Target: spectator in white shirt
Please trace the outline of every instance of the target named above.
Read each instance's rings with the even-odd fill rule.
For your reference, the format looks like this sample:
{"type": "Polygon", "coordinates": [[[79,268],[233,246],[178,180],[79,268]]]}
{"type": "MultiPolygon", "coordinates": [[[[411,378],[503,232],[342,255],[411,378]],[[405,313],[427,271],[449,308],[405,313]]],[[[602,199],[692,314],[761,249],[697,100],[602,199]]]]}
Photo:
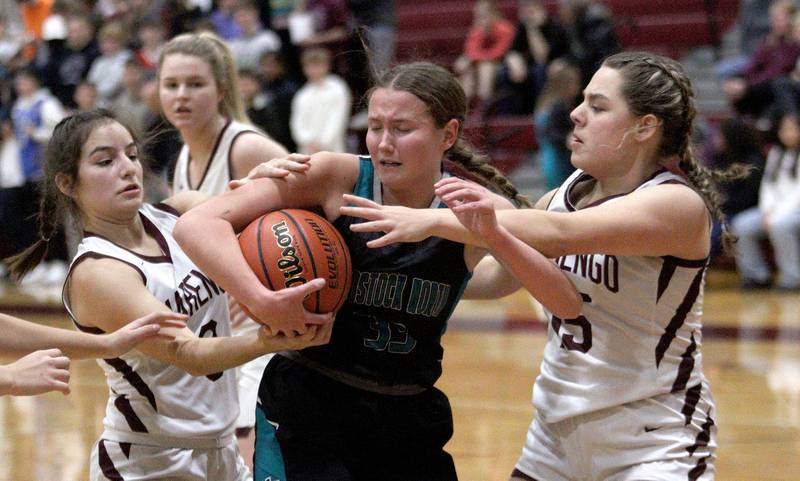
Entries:
{"type": "Polygon", "coordinates": [[[254,4],[248,1],[243,1],[234,9],[234,18],[240,29],[241,36],[229,42],[229,45],[238,68],[254,70],[258,68],[259,60],[264,53],[280,51],[281,41],[276,33],[264,27],[259,19],[259,10],[254,4]]]}
{"type": "Polygon", "coordinates": [[[126,47],[127,37],[126,32],[119,23],[108,23],[102,27],[98,34],[99,48],[102,54],[92,63],[86,79],[96,86],[98,94],[98,105],[102,107],[109,106],[115,97],[122,91],[123,85],[122,80],[125,64],[132,54],[126,47]]]}
{"type": "Polygon", "coordinates": [[[736,262],[742,281],[742,288],[768,287],[771,283],[771,272],[762,252],[761,239],[767,233],[773,249],[778,272],[776,287],[785,290],[800,290],[800,161],[800,119],[794,114],[786,114],[781,119],[778,132],[778,142],[771,149],[768,155],[759,193],[759,203],[757,207],[746,210],[734,217],[731,222],[732,230],[740,237],[735,247],[736,262]]]}
{"type": "Polygon", "coordinates": [[[304,51],[301,57],[301,63],[307,82],[298,91],[293,100],[290,123],[291,132],[300,153],[312,154],[320,151],[345,152],[345,138],[351,110],[351,95],[346,83],[341,77],[331,73],[331,61],[330,52],[323,48],[312,48],[304,51]]]}

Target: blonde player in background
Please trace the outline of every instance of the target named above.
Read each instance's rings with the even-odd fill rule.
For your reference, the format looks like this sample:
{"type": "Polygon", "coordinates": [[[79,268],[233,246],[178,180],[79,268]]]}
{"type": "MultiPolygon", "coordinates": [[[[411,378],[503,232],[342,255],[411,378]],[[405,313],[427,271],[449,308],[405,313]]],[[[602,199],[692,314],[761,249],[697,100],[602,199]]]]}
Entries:
{"type": "MultiPolygon", "coordinates": [[[[240,93],[236,64],[229,49],[221,39],[212,33],[204,32],[196,34],[184,34],[171,39],[162,49],[158,64],[158,91],[162,111],[167,120],[179,131],[184,142],[175,166],[172,189],[175,194],[189,190],[197,190],[210,196],[226,191],[230,181],[244,176],[255,166],[266,159],[284,157],[288,152],[279,144],[251,124],[245,112],[240,93]]],[[[250,467],[252,463],[256,400],[259,382],[270,356],[255,359],[237,369],[240,414],[236,424],[242,454],[250,467]]],[[[234,335],[253,334],[260,326],[246,316],[236,302],[231,301],[231,319],[234,335]]]]}

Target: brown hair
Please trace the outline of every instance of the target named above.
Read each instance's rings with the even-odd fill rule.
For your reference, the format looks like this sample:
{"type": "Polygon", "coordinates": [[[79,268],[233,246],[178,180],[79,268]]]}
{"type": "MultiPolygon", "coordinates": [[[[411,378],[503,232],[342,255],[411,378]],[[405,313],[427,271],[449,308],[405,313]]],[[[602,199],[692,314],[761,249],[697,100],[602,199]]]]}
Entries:
{"type": "Polygon", "coordinates": [[[91,111],[81,112],[65,118],[58,123],[45,150],[43,160],[43,176],[38,186],[41,193],[37,220],[40,239],[23,251],[4,260],[9,265],[9,269],[15,279],[19,280],[43,260],[47,252],[50,240],[68,217],[68,212],[75,220],[79,219],[77,206],[72,199],[60,191],[55,181],[57,174],[65,174],[76,186],[82,149],[85,142],[96,128],[112,122],[118,122],[127,128],[135,138],[132,131],[115,117],[110,111],[103,109],[96,109],[91,111]]]}
{"type": "Polygon", "coordinates": [[[466,97],[462,87],[451,73],[444,68],[429,62],[413,62],[399,65],[382,74],[374,86],[367,94],[367,100],[376,88],[388,88],[411,93],[422,101],[427,107],[429,114],[438,128],[442,128],[452,119],[458,120],[459,124],[456,143],[445,153],[445,159],[454,164],[485,185],[491,186],[520,205],[531,206],[530,201],[519,193],[514,186],[501,171],[489,163],[489,158],[472,147],[463,136],[463,128],[467,112],[466,97]]]}
{"type": "Polygon", "coordinates": [[[677,158],[680,172],[694,189],[702,196],[713,216],[721,222],[723,230],[723,244],[728,251],[736,238],[727,230],[727,221],[721,209],[722,197],[718,190],[719,183],[745,176],[749,173],[748,168],[736,163],[723,171],[706,168],[695,156],[691,143],[696,113],[693,88],[689,79],[681,65],[672,59],[647,52],[622,52],[606,58],[602,65],[619,71],[623,78],[622,93],[633,115],[639,116],[653,114],[662,122],[662,137],[658,152],[662,159],[677,158]]]}
{"type": "Polygon", "coordinates": [[[223,40],[213,33],[209,32],[189,33],[176,36],[167,43],[162,50],[158,60],[157,78],[160,84],[162,65],[167,56],[173,54],[180,54],[198,57],[208,64],[218,88],[222,93],[222,99],[218,106],[219,113],[224,116],[245,123],[251,123],[245,111],[241,95],[239,90],[236,65],[230,50],[223,40]]]}

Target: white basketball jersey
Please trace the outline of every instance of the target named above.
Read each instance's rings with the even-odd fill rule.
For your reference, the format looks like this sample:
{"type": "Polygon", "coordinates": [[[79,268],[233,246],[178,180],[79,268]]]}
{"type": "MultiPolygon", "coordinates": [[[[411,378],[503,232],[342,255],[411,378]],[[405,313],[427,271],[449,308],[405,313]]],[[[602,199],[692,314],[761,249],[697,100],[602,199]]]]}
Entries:
{"type": "Polygon", "coordinates": [[[172,188],[174,193],[179,193],[188,190],[197,190],[209,195],[215,195],[228,190],[228,183],[231,179],[230,151],[236,138],[243,133],[252,132],[264,135],[257,128],[237,121],[229,121],[222,130],[217,140],[205,172],[198,185],[192,186],[189,180],[189,150],[187,144],[183,145],[176,162],[172,188]]]}
{"type": "MultiPolygon", "coordinates": [[[[534,404],[546,423],[556,422],[574,416],[670,392],[686,392],[684,410],[692,411],[697,403],[704,378],[700,350],[702,305],[706,260],[687,260],[671,257],[614,256],[599,254],[561,256],[556,262],[584,296],[582,314],[574,319],[562,320],[549,313],[548,340],[539,376],[534,387],[534,404]]],[[[546,210],[557,212],[574,212],[576,200],[570,197],[575,185],[593,178],[577,169],[557,191],[546,210]]],[[[665,183],[686,183],[680,176],[662,170],[635,190],[642,189],[665,183]]],[[[602,202],[615,202],[623,196],[614,196],[602,202]]]]}
{"type": "MultiPolygon", "coordinates": [[[[140,441],[145,438],[218,438],[232,434],[239,410],[234,370],[230,370],[206,376],[192,376],[180,368],[132,350],[118,358],[97,361],[105,373],[109,389],[109,398],[106,409],[104,438],[119,441],[140,441]]],[[[88,234],[81,242],[70,269],[88,257],[104,257],[118,259],[137,270],[151,293],[175,312],[188,314],[187,327],[199,337],[221,337],[230,335],[226,293],[198,269],[183,252],[173,238],[172,231],[177,219],[174,211],[166,205],[154,206],[144,204],[139,212],[147,232],[157,240],[165,255],[156,257],[140,255],[99,236],[88,234]]],[[[66,283],[63,296],[64,305],[80,330],[101,334],[101,329],[82,326],[71,310],[66,283]]]]}

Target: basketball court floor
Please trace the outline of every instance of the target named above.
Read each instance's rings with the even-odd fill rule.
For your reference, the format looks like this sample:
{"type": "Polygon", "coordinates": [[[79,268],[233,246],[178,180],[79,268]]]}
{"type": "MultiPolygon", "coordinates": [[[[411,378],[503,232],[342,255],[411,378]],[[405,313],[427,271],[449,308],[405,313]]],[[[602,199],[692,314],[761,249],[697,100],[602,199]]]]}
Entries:
{"type": "MultiPolygon", "coordinates": [[[[721,481],[800,481],[800,296],[796,293],[742,292],[735,288],[729,274],[711,272],[706,292],[703,345],[705,370],[713,389],[717,405],[718,442],[717,479],[721,481]]],[[[444,374],[438,386],[449,395],[455,415],[455,435],[448,446],[462,481],[506,481],[519,453],[532,415],[531,392],[545,342],[546,329],[536,305],[522,292],[497,301],[464,301],[458,306],[445,337],[444,374]]],[[[71,395],[49,394],[36,397],[0,397],[0,481],[77,481],[87,479],[87,462],[91,446],[101,430],[107,391],[100,369],[93,360],[72,363],[71,395]]],[[[34,297],[7,286],[0,296],[0,311],[60,327],[71,327],[55,299],[43,292],[34,297]]]]}

